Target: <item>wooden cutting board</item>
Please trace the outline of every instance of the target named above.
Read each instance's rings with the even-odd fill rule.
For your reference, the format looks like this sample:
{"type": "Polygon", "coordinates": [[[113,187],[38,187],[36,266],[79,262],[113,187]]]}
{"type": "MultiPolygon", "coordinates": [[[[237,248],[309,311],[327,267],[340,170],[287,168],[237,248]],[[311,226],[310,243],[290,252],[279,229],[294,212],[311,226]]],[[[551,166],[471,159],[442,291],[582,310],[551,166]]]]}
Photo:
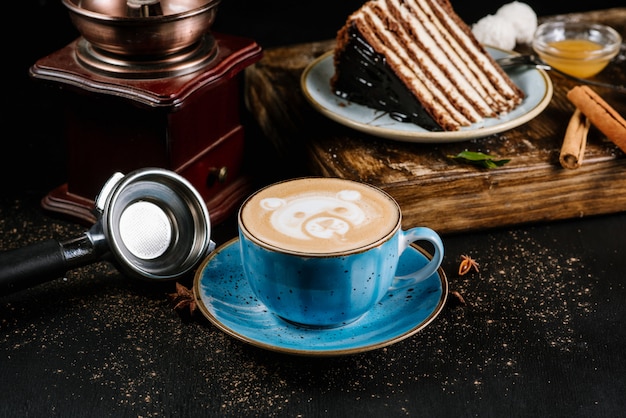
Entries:
{"type": "MultiPolygon", "coordinates": [[[[578,84],[555,73],[549,73],[554,89],[553,97],[549,105],[538,117],[515,129],[487,137],[462,142],[443,144],[417,144],[379,138],[347,128],[319,114],[306,100],[300,88],[300,77],[305,67],[313,60],[334,47],[334,39],[265,50],[263,59],[246,70],[246,103],[261,129],[282,157],[307,166],[310,174],[337,177],[368,182],[384,189],[397,200],[403,211],[405,228],[419,225],[428,226],[443,234],[543,221],[549,221],[626,211],[626,159],[625,154],[594,127],[590,130],[582,166],[576,169],[563,169],[558,161],[565,130],[575,107],[566,99],[566,93],[578,84]],[[496,169],[485,169],[459,163],[449,157],[465,150],[483,152],[512,161],[496,169]]],[[[626,40],[626,7],[578,14],[560,15],[559,18],[592,20],[613,26],[626,40]]],[[[626,58],[623,51],[621,57],[596,78],[626,84],[626,58]]],[[[622,115],[626,115],[626,95],[610,89],[593,88],[622,115]]]]}

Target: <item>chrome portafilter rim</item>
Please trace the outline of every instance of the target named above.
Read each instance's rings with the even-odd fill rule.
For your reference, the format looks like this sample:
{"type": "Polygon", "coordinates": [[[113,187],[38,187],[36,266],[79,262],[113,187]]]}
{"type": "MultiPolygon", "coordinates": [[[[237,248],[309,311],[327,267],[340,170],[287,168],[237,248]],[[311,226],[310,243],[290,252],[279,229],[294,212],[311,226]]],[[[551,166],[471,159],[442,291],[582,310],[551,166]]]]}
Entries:
{"type": "Polygon", "coordinates": [[[171,171],[158,168],[145,168],[123,175],[116,173],[103,188],[96,201],[96,207],[101,213],[102,228],[110,250],[122,270],[141,278],[161,280],[170,280],[182,276],[194,268],[210,251],[213,245],[210,236],[211,229],[209,213],[204,201],[198,192],[186,179],[171,171]]]}

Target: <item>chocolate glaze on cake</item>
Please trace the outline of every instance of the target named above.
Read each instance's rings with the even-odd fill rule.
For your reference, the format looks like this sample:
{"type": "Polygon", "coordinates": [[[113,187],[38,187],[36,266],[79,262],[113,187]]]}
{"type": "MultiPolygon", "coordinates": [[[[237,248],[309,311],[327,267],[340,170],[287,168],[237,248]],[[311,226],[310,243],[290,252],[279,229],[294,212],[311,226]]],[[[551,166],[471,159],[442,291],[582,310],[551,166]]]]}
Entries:
{"type": "Polygon", "coordinates": [[[433,131],[442,131],[441,127],[435,122],[386,63],[384,55],[377,53],[361,36],[353,25],[347,30],[351,39],[346,45],[342,55],[342,70],[336,78],[334,84],[335,94],[349,101],[388,112],[390,117],[401,122],[411,122],[433,131]]]}
{"type": "Polygon", "coordinates": [[[480,121],[487,117],[497,117],[509,112],[522,102],[524,95],[473,36],[470,29],[454,12],[448,0],[370,0],[348,18],[346,24],[338,32],[334,58],[335,72],[330,85],[338,96],[366,106],[386,111],[395,119],[415,123],[427,129],[453,131],[480,121]]]}

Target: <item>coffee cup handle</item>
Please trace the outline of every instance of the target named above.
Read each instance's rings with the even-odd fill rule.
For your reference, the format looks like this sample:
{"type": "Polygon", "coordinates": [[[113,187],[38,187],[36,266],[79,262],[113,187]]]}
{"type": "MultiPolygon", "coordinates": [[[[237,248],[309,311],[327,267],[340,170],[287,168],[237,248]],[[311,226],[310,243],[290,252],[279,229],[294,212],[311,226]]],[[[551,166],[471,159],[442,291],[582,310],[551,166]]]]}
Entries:
{"type": "Polygon", "coordinates": [[[399,244],[399,249],[398,254],[400,255],[409,247],[411,243],[418,241],[426,241],[431,243],[434,248],[434,254],[427,264],[415,272],[401,276],[396,276],[390,290],[398,290],[415,284],[426,279],[436,272],[442,263],[444,252],[443,242],[438,234],[432,229],[425,227],[417,227],[404,231],[400,231],[399,244]]]}

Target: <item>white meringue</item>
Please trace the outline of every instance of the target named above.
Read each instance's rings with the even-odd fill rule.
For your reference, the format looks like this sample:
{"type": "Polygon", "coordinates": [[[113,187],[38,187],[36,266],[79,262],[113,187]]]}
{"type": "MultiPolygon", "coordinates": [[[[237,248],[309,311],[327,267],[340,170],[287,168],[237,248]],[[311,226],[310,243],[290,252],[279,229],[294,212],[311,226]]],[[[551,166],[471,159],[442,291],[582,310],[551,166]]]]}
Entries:
{"type": "Polygon", "coordinates": [[[491,46],[507,50],[511,50],[515,48],[516,44],[516,32],[512,24],[506,19],[500,16],[492,15],[487,15],[472,25],[472,32],[478,41],[482,44],[491,46]]]}
{"type": "Polygon", "coordinates": [[[519,43],[529,43],[532,41],[534,33],[537,27],[537,16],[533,9],[528,4],[521,2],[515,1],[504,5],[499,8],[496,13],[496,17],[501,17],[508,21],[513,27],[516,33],[516,41],[519,43]]]}

